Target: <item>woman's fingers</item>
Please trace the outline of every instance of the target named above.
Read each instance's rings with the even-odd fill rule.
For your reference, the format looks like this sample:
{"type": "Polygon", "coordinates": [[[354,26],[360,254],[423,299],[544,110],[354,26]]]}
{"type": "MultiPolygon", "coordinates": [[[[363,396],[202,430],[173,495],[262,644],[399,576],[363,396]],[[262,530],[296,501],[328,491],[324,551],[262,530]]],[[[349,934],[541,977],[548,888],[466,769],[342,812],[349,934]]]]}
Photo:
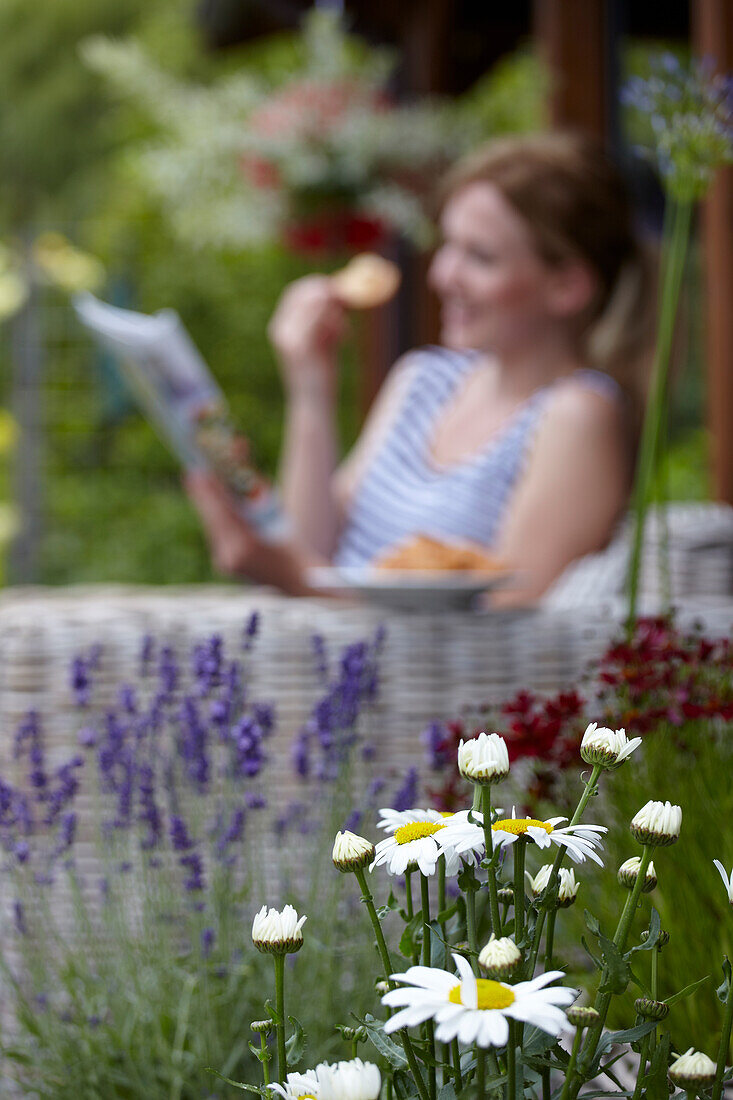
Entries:
{"type": "Polygon", "coordinates": [[[245,573],[255,538],[254,532],[235,508],[229,492],[214,475],[193,470],[184,477],[184,486],[199,515],[210,545],[213,562],[218,571],[227,574],[245,573]]]}

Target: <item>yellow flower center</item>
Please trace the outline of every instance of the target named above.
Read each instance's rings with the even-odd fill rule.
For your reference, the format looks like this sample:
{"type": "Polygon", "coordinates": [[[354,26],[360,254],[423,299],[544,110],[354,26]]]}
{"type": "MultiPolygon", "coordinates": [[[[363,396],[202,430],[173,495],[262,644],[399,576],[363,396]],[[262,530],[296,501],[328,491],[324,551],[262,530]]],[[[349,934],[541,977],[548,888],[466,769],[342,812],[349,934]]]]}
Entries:
{"type": "Polygon", "coordinates": [[[544,829],[549,835],[553,830],[553,826],[548,823],[535,819],[527,818],[529,819],[511,819],[499,820],[492,825],[492,830],[499,830],[513,834],[518,836],[526,834],[529,827],[532,827],[544,829]]]}
{"type": "Polygon", "coordinates": [[[432,835],[441,829],[445,828],[445,825],[439,822],[420,821],[406,824],[400,827],[395,831],[394,836],[396,842],[401,845],[409,843],[432,835]]]}
{"type": "MultiPolygon", "coordinates": [[[[485,979],[477,979],[477,1008],[483,1010],[508,1008],[515,1000],[515,995],[511,989],[496,981],[485,979]]],[[[455,986],[450,990],[448,998],[452,1004],[463,1004],[461,997],[461,984],[455,986]]]]}

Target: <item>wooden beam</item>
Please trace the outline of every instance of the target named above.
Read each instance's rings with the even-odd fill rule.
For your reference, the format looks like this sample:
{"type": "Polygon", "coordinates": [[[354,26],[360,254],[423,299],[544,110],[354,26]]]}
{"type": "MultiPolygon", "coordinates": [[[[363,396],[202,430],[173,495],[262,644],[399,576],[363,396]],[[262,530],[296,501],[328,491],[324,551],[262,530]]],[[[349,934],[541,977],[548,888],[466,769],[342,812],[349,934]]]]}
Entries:
{"type": "Polygon", "coordinates": [[[552,126],[578,128],[604,138],[608,131],[609,109],[608,99],[607,0],[534,0],[533,16],[534,36],[551,74],[550,116],[552,126]]]}
{"type": "MultiPolygon", "coordinates": [[[[708,394],[708,422],[710,431],[713,493],[715,498],[733,505],[733,311],[731,307],[733,300],[733,167],[720,170],[702,210],[703,273],[705,292],[705,334],[708,394]]],[[[691,0],[693,42],[697,55],[712,57],[718,71],[730,72],[733,68],[733,2],[729,0],[691,0]]]]}

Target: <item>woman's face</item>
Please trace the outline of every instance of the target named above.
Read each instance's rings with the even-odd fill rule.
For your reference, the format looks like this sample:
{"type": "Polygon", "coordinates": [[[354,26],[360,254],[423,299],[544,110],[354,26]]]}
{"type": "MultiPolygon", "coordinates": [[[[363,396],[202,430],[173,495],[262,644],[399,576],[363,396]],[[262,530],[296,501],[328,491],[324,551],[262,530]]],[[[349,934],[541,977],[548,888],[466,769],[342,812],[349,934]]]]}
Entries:
{"type": "Polygon", "coordinates": [[[442,242],[433,257],[428,276],[430,284],[441,299],[441,340],[447,347],[472,348],[501,353],[535,338],[553,320],[552,291],[554,272],[535,251],[527,225],[494,185],[487,182],[474,182],[463,187],[446,202],[441,219],[442,242]]]}

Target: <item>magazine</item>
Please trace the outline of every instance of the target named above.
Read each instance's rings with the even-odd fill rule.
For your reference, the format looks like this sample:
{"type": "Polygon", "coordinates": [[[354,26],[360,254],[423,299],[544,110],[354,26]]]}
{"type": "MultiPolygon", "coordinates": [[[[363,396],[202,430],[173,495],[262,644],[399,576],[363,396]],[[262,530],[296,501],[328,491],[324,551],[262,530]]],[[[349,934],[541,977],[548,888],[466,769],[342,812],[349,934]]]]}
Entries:
{"type": "Polygon", "coordinates": [[[286,523],[274,489],[250,464],[246,442],[235,432],[224,395],[174,310],[168,308],[149,315],[107,304],[86,291],[73,297],[73,306],[80,321],[105,348],[116,354],[124,377],[139,404],[185,469],[209,470],[216,473],[234,494],[245,518],[266,538],[277,541],[286,535],[286,523]]]}

